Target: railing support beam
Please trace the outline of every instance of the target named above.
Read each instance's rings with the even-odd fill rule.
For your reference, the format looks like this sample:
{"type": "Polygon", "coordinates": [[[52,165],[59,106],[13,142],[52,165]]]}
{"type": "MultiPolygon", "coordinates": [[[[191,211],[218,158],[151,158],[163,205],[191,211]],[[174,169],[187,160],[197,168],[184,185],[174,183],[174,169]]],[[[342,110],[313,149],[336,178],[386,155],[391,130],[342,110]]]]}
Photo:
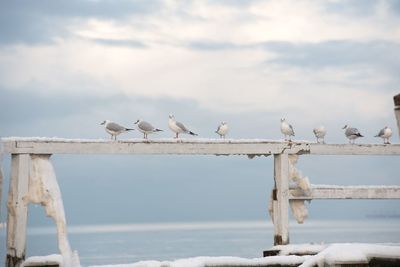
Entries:
{"type": "Polygon", "coordinates": [[[7,248],[6,267],[19,267],[25,259],[26,251],[26,233],[28,209],[25,198],[28,194],[30,163],[31,159],[29,154],[12,154],[12,161],[10,185],[8,199],[7,243],[7,248]]]}
{"type": "Polygon", "coordinates": [[[273,204],[274,206],[273,210],[274,230],[274,245],[284,245],[289,244],[289,178],[289,163],[288,154],[278,154],[274,156],[274,173],[275,187],[273,204]]]}

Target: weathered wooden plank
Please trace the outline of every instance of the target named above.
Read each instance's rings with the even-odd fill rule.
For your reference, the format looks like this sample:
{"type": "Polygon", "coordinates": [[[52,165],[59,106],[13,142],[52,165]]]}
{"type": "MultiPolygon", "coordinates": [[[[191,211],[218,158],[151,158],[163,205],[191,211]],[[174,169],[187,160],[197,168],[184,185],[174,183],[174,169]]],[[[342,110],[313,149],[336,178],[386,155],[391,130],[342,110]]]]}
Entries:
{"type": "Polygon", "coordinates": [[[291,189],[289,198],[292,199],[352,199],[400,199],[400,186],[330,186],[332,187],[326,186],[319,187],[317,186],[313,186],[310,195],[305,195],[301,189],[291,189]]]}
{"type": "Polygon", "coordinates": [[[141,139],[134,139],[121,141],[58,139],[47,139],[43,138],[36,140],[28,138],[3,138],[5,152],[15,154],[19,153],[42,154],[162,154],[193,155],[197,154],[202,155],[266,155],[286,153],[289,154],[308,154],[331,155],[400,155],[400,144],[394,144],[387,145],[381,144],[321,144],[306,142],[292,142],[292,143],[276,141],[256,139],[253,140],[249,139],[240,140],[228,139],[224,140],[208,139],[159,139],[145,141],[141,139]]]}
{"type": "Polygon", "coordinates": [[[274,155],[274,176],[276,187],[276,192],[277,204],[274,208],[274,222],[275,230],[274,245],[285,245],[289,243],[289,198],[289,163],[288,154],[280,154],[278,155],[274,155]]]}
{"type": "Polygon", "coordinates": [[[398,133],[400,137],[400,94],[399,94],[395,96],[394,97],[394,105],[395,105],[394,109],[395,115],[397,121],[398,133]]]}
{"type": "Polygon", "coordinates": [[[27,203],[25,203],[24,198],[28,193],[30,162],[30,154],[12,154],[12,165],[10,185],[8,200],[8,210],[7,233],[7,252],[6,267],[19,267],[25,258],[26,244],[27,210],[28,211],[27,203]]]}

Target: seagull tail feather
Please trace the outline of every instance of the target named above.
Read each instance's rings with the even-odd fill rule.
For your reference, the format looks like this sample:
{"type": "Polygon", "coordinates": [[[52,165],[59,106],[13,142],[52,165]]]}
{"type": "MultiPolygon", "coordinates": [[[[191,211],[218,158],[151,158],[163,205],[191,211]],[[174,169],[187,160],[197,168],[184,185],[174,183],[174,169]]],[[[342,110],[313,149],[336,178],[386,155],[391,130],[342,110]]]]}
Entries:
{"type": "Polygon", "coordinates": [[[199,135],[191,131],[189,131],[189,134],[195,136],[199,135]]]}
{"type": "Polygon", "coordinates": [[[154,132],[159,132],[164,130],[156,128],[155,130],[154,128],[154,132]]]}

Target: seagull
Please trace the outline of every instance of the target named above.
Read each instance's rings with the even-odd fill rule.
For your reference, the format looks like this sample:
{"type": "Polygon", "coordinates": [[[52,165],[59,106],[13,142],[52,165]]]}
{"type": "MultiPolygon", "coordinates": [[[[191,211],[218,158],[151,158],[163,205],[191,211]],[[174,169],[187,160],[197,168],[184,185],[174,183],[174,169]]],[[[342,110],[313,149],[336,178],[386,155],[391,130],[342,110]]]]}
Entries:
{"type": "Polygon", "coordinates": [[[282,118],[281,120],[281,124],[280,128],[283,135],[284,134],[285,138],[285,142],[286,141],[291,141],[291,136],[295,136],[295,134],[292,126],[287,122],[285,118],[282,118]],[[288,135],[289,139],[289,140],[287,138],[288,135]]]}
{"type": "Polygon", "coordinates": [[[322,139],[322,143],[325,144],[324,138],[326,134],[326,130],[324,126],[320,126],[318,127],[313,129],[313,132],[315,136],[317,139],[317,143],[320,143],[320,139],[322,139]]]}
{"type": "Polygon", "coordinates": [[[356,143],[355,142],[355,138],[356,139],[360,137],[364,137],[363,136],[359,131],[357,128],[353,128],[347,125],[346,125],[341,129],[346,129],[345,132],[346,137],[349,139],[349,143],[352,144],[356,143]]]}
{"type": "Polygon", "coordinates": [[[105,120],[99,125],[105,125],[105,129],[107,133],[108,133],[111,135],[111,139],[117,140],[117,135],[121,134],[121,133],[133,130],[135,129],[126,128],[114,122],[112,122],[109,120],[105,120]]]}
{"type": "Polygon", "coordinates": [[[147,139],[149,133],[153,133],[162,131],[164,130],[159,129],[154,127],[149,123],[140,119],[139,119],[133,124],[136,124],[139,131],[143,133],[144,135],[144,139],[147,139]]]}
{"type": "Polygon", "coordinates": [[[225,137],[229,130],[227,123],[224,120],[218,127],[216,131],[214,132],[218,134],[219,134],[221,138],[225,139],[225,137]]]}
{"type": "Polygon", "coordinates": [[[392,130],[387,126],[384,127],[384,128],[380,130],[380,132],[374,137],[381,137],[383,140],[385,145],[386,144],[390,144],[389,139],[392,135],[392,130]]]}
{"type": "Polygon", "coordinates": [[[169,123],[169,127],[173,132],[177,133],[176,134],[175,138],[179,138],[179,133],[184,133],[196,136],[198,135],[194,133],[186,128],[181,122],[177,122],[175,119],[174,115],[170,114],[169,116],[169,120],[168,125],[169,123]]]}

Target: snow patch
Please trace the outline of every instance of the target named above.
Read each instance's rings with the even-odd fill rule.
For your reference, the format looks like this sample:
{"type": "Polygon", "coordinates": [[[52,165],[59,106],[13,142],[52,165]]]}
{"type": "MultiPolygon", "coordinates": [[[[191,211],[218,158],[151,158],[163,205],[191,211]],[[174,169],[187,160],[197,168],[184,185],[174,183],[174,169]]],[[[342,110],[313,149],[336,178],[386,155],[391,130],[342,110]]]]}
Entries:
{"type": "Polygon", "coordinates": [[[22,267],[34,266],[41,265],[56,265],[63,266],[63,256],[56,254],[51,254],[53,255],[43,256],[36,256],[30,257],[23,262],[22,267]]]}
{"type": "Polygon", "coordinates": [[[248,259],[236,257],[198,257],[183,259],[172,261],[143,261],[131,264],[111,265],[106,265],[90,266],[93,267],[193,267],[216,266],[228,266],[235,265],[246,266],[269,265],[289,264],[294,265],[298,265],[305,261],[309,256],[275,256],[272,257],[248,259]]]}
{"type": "Polygon", "coordinates": [[[345,263],[367,263],[373,258],[393,258],[400,259],[400,246],[393,246],[373,244],[346,243],[344,244],[333,244],[327,247],[327,248],[316,255],[307,259],[300,267],[311,267],[315,266],[322,267],[328,265],[338,264],[345,263]]]}
{"type": "Polygon", "coordinates": [[[336,185],[318,184],[311,184],[311,188],[327,189],[332,188],[339,188],[339,189],[344,187],[350,189],[363,189],[367,188],[376,189],[376,188],[385,189],[400,188],[400,186],[398,185],[360,185],[354,186],[352,185],[348,186],[336,185]]]}
{"type": "Polygon", "coordinates": [[[323,244],[291,244],[289,245],[277,245],[271,248],[270,250],[280,250],[279,254],[280,256],[293,255],[313,255],[317,254],[325,249],[327,246],[323,244]]]}
{"type": "MultiPolygon", "coordinates": [[[[332,245],[316,244],[280,245],[272,247],[271,250],[281,250],[278,256],[248,259],[236,257],[223,256],[219,257],[197,257],[167,261],[158,261],[154,260],[142,261],[130,264],[106,265],[95,265],[90,267],[193,267],[216,266],[252,266],[275,265],[290,265],[306,267],[312,267],[316,266],[321,267],[329,265],[357,263],[367,263],[373,258],[387,258],[400,259],[400,246],[396,246],[375,244],[346,243],[344,244],[330,244],[332,245]],[[296,256],[292,254],[311,254],[303,256],[296,256]]],[[[64,257],[60,255],[50,255],[42,257],[30,257],[24,262],[23,267],[46,263],[50,264],[55,263],[63,267],[64,257]]]]}
{"type": "MultiPolygon", "coordinates": [[[[154,139],[132,138],[115,140],[105,139],[72,139],[56,137],[19,137],[14,136],[10,137],[3,138],[3,141],[12,142],[53,142],[72,143],[87,142],[110,143],[264,143],[285,144],[289,144],[288,142],[283,140],[263,139],[236,139],[204,138],[160,138],[154,139]]],[[[292,145],[301,144],[308,143],[306,144],[316,143],[311,141],[303,140],[298,140],[290,142],[292,145]]]]}

